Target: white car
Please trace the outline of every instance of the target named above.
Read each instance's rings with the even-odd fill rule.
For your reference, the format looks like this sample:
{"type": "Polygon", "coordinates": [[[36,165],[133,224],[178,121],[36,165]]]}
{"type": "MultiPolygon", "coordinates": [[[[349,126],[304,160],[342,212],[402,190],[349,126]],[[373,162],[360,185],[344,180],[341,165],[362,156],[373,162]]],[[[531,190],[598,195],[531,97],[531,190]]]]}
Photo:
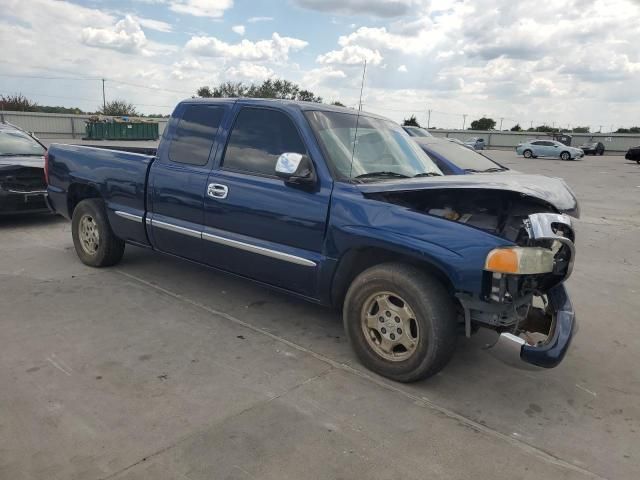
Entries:
{"type": "Polygon", "coordinates": [[[557,141],[551,140],[535,140],[519,144],[516,148],[517,154],[522,155],[526,158],[548,157],[555,158],[559,158],[563,160],[573,160],[584,157],[584,151],[579,148],[571,147],[557,141]]]}

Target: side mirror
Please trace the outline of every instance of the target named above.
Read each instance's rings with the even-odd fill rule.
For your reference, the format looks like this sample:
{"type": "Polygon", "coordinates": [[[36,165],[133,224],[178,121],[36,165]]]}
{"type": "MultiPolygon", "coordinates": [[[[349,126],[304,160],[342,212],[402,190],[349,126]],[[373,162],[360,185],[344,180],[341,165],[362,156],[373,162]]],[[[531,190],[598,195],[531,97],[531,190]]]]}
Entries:
{"type": "Polygon", "coordinates": [[[314,171],[312,162],[308,156],[297,153],[288,152],[282,154],[278,159],[275,168],[276,176],[282,178],[286,183],[297,184],[314,184],[316,180],[316,176],[314,171]]]}

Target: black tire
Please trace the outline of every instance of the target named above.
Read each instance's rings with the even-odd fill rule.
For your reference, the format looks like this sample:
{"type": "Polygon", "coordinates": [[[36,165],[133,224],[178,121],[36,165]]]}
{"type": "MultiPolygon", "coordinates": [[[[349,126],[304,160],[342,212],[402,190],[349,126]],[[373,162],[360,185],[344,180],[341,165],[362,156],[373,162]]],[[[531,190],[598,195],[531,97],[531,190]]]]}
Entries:
{"type": "Polygon", "coordinates": [[[455,349],[457,335],[455,306],[452,298],[445,287],[436,279],[415,267],[398,263],[385,263],[367,269],[355,278],[350,286],[344,301],[343,318],[346,335],[359,359],[369,369],[383,376],[399,382],[411,382],[423,379],[435,374],[445,366],[451,358],[455,349]],[[405,300],[415,315],[416,330],[419,334],[413,351],[408,358],[399,361],[387,359],[375,351],[365,336],[363,316],[367,302],[380,292],[393,292],[405,300]]]}
{"type": "Polygon", "coordinates": [[[125,247],[125,242],[115,236],[112,230],[108,220],[103,200],[94,198],[84,200],[79,203],[73,211],[72,220],[72,234],[74,246],[77,254],[81,261],[88,266],[97,267],[105,267],[117,264],[121,259],[124,253],[125,247]],[[95,250],[87,246],[86,242],[82,240],[81,222],[92,222],[92,226],[97,232],[98,240],[91,243],[95,250]]]}
{"type": "Polygon", "coordinates": [[[571,159],[571,156],[569,152],[565,151],[563,151],[560,155],[560,159],[567,161],[571,159]]]}
{"type": "Polygon", "coordinates": [[[524,159],[525,158],[532,158],[533,156],[533,154],[531,150],[528,149],[523,152],[524,159]]]}

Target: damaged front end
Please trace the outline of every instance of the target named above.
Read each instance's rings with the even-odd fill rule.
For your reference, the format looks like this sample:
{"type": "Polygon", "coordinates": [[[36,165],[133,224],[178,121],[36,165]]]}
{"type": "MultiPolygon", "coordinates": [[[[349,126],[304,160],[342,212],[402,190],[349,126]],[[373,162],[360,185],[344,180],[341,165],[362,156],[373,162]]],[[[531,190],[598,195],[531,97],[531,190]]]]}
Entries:
{"type": "Polygon", "coordinates": [[[46,189],[46,185],[43,168],[23,165],[0,165],[0,214],[14,214],[28,212],[47,212],[48,208],[45,201],[46,189]]]}
{"type": "Polygon", "coordinates": [[[461,306],[461,314],[466,336],[481,332],[491,352],[508,363],[521,366],[527,364],[548,368],[556,366],[565,355],[575,328],[575,316],[563,283],[571,274],[575,257],[575,235],[570,216],[579,217],[579,209],[575,196],[562,180],[530,175],[503,175],[499,177],[484,177],[484,185],[480,179],[445,180],[400,187],[367,189],[365,196],[479,229],[509,241],[511,245],[497,248],[488,252],[483,270],[481,290],[472,292],[459,291],[455,294],[461,306]]]}
{"type": "Polygon", "coordinates": [[[485,268],[485,288],[479,297],[463,293],[456,294],[464,310],[465,330],[468,336],[479,327],[486,327],[494,334],[488,336],[487,348],[498,358],[512,365],[519,366],[517,359],[539,367],[552,368],[561,362],[568,348],[575,329],[575,314],[563,283],[571,273],[575,256],[574,235],[570,219],[567,215],[551,213],[530,214],[522,223],[527,237],[519,246],[492,250],[487,257],[485,268]]]}

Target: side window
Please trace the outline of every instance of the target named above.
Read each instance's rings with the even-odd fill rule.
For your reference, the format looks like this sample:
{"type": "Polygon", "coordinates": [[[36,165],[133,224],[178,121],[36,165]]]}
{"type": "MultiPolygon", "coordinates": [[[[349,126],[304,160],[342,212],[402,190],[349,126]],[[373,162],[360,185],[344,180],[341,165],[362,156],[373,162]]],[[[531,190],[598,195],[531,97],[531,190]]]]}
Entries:
{"type": "Polygon", "coordinates": [[[289,118],[283,113],[273,110],[245,107],[240,110],[233,127],[223,161],[223,168],[267,175],[274,175],[276,161],[281,154],[287,152],[306,154],[306,149],[295,127],[289,118]]]}
{"type": "Polygon", "coordinates": [[[171,141],[169,152],[170,161],[181,163],[202,166],[206,164],[220,123],[224,114],[224,107],[208,105],[188,105],[185,110],[177,126],[171,141]]]}
{"type": "Polygon", "coordinates": [[[533,145],[537,145],[539,146],[544,145],[544,142],[540,141],[535,141],[530,143],[533,145]]]}

